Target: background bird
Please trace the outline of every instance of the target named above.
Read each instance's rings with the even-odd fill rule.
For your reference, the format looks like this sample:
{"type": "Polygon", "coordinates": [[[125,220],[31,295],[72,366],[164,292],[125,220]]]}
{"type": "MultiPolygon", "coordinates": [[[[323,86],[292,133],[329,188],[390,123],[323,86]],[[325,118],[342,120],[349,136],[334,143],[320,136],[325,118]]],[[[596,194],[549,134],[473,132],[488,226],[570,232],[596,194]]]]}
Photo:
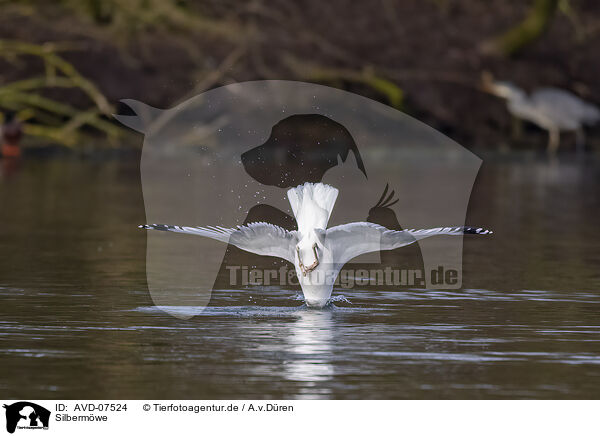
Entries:
{"type": "Polygon", "coordinates": [[[600,120],[600,109],[596,106],[585,101],[568,91],[551,87],[538,88],[529,95],[524,91],[511,82],[494,81],[491,76],[486,74],[483,78],[483,89],[499,97],[506,99],[508,111],[516,118],[532,122],[549,133],[548,146],[548,151],[553,154],[557,151],[560,141],[560,131],[573,131],[576,135],[576,145],[579,152],[584,148],[585,138],[583,125],[592,125],[600,120]]]}
{"type": "Polygon", "coordinates": [[[19,145],[22,135],[22,123],[18,120],[13,112],[8,112],[5,116],[4,122],[0,129],[2,140],[1,154],[5,157],[20,157],[20,149],[19,145]]]}
{"type": "Polygon", "coordinates": [[[207,237],[234,245],[243,250],[262,255],[280,257],[294,264],[307,306],[320,308],[325,306],[330,298],[335,280],[341,268],[350,260],[360,255],[381,250],[390,250],[411,244],[421,239],[438,235],[488,234],[493,232],[482,228],[468,227],[445,227],[428,229],[395,231],[373,223],[357,222],[337,226],[327,229],[327,224],[339,192],[336,188],[320,183],[306,183],[288,191],[288,197],[299,230],[289,231],[269,223],[259,222],[233,228],[226,228],[218,226],[192,227],[158,224],[144,225],[139,228],[191,234],[207,237]]]}

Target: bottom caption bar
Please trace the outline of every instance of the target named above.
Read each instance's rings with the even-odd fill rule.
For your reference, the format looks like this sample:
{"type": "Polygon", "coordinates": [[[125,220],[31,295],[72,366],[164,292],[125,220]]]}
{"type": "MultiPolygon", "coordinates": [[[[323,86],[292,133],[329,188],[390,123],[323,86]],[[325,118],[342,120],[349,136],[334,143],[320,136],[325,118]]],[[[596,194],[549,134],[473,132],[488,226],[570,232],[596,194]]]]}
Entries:
{"type": "Polygon", "coordinates": [[[518,435],[533,434],[556,435],[572,434],[583,435],[600,435],[595,417],[600,401],[338,401],[329,400],[315,401],[271,401],[257,400],[221,401],[158,400],[142,401],[94,401],[4,400],[4,425],[7,433],[20,435],[37,434],[34,430],[43,430],[43,435],[104,435],[108,432],[143,431],[145,435],[161,435],[176,431],[182,434],[232,434],[289,435],[329,431],[353,435],[371,432],[429,435],[518,435]]]}

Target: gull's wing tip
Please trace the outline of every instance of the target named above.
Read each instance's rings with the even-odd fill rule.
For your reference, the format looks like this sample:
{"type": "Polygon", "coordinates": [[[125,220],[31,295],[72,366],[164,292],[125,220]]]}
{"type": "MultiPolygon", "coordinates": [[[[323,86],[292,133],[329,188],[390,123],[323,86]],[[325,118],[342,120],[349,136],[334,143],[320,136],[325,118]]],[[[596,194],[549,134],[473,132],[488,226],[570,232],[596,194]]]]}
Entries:
{"type": "Polygon", "coordinates": [[[464,233],[467,234],[475,234],[484,235],[493,234],[493,231],[488,229],[483,228],[471,227],[466,227],[464,233]]]}
{"type": "Polygon", "coordinates": [[[171,230],[175,228],[175,226],[171,226],[163,224],[146,224],[142,225],[140,225],[137,227],[141,229],[152,230],[171,230]]]}

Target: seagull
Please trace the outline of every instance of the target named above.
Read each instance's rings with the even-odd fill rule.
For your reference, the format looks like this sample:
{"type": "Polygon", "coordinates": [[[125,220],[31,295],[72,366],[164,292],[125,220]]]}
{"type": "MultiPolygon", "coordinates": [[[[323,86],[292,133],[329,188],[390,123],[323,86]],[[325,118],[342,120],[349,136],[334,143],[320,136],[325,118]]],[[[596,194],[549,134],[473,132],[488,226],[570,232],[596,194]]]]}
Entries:
{"type": "Polygon", "coordinates": [[[290,231],[266,222],[257,222],[230,228],[215,226],[192,227],[160,224],[140,225],[141,229],[165,231],[203,236],[227,243],[246,251],[260,255],[279,257],[288,261],[294,265],[303,293],[306,305],[313,308],[322,308],[327,305],[332,293],[334,283],[342,267],[352,259],[363,254],[384,250],[391,250],[411,244],[421,239],[437,235],[492,234],[490,230],[465,226],[396,231],[370,222],[354,222],[329,228],[327,226],[339,192],[337,188],[321,183],[305,183],[287,191],[287,195],[297,224],[297,230],[290,231]]]}
{"type": "Polygon", "coordinates": [[[517,118],[532,122],[549,133],[548,151],[553,154],[558,149],[561,131],[574,131],[576,135],[576,143],[578,151],[582,149],[585,139],[583,129],[583,125],[593,125],[600,120],[600,108],[581,99],[577,96],[563,89],[548,87],[539,88],[533,91],[529,96],[521,89],[511,82],[495,81],[488,76],[484,76],[484,89],[492,94],[505,99],[507,103],[507,108],[510,113],[517,118]]]}

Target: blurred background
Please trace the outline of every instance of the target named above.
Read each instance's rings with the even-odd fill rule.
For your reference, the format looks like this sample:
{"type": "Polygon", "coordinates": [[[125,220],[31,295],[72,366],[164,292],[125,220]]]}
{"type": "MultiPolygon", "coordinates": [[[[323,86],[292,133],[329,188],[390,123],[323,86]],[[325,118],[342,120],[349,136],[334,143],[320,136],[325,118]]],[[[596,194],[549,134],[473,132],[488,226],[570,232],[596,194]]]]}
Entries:
{"type": "MultiPolygon", "coordinates": [[[[542,87],[558,87],[590,102],[600,102],[597,49],[600,38],[600,6],[592,0],[496,0],[481,2],[462,0],[386,0],[362,2],[274,1],[98,0],[0,1],[0,108],[6,115],[15,111],[17,119],[24,121],[24,145],[58,145],[74,148],[90,148],[90,136],[98,147],[140,146],[141,139],[123,140],[125,132],[110,119],[121,98],[133,98],[164,109],[208,89],[234,82],[263,79],[287,79],[320,83],[361,94],[397,108],[436,128],[468,148],[538,150],[547,147],[547,131],[529,124],[516,125],[503,100],[485,91],[485,77],[511,82],[528,93],[542,87]]],[[[600,147],[597,128],[586,135],[586,148],[596,151],[600,147]]],[[[564,134],[560,141],[562,150],[575,149],[575,135],[564,134]]]]}
{"type": "MultiPolygon", "coordinates": [[[[598,398],[600,382],[598,306],[600,302],[600,183],[599,75],[600,3],[592,0],[329,0],[202,0],[0,0],[0,115],[2,122],[0,169],[0,398],[598,398]],[[259,287],[213,292],[209,307],[198,317],[182,321],[157,310],[148,292],[146,276],[146,234],[136,227],[146,222],[140,175],[140,159],[143,136],[116,123],[111,114],[132,114],[119,100],[129,97],[159,108],[169,108],[201,92],[230,83],[263,79],[285,79],[318,83],[364,95],[420,119],[484,159],[471,194],[466,224],[493,229],[493,237],[464,239],[463,290],[334,290],[346,296],[327,312],[303,311],[295,290],[259,287]]],[[[393,172],[397,160],[385,160],[393,172]]]]}

